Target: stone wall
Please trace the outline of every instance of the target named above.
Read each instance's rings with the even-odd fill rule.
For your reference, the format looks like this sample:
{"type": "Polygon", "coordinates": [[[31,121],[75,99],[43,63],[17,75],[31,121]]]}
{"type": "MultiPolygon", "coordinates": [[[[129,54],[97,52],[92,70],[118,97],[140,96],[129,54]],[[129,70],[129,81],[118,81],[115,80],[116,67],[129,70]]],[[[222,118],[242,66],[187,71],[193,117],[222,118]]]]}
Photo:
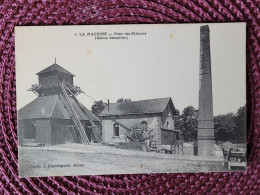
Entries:
{"type": "MultiPolygon", "coordinates": [[[[140,128],[140,125],[142,121],[146,121],[149,128],[149,129],[153,129],[153,132],[151,133],[155,134],[154,139],[158,140],[161,138],[160,135],[161,134],[160,129],[161,121],[160,117],[151,117],[149,118],[134,118],[126,119],[120,118],[116,119],[118,122],[131,129],[132,129],[133,126],[140,128]]],[[[109,119],[103,119],[102,122],[102,141],[105,142],[113,142],[114,131],[113,126],[115,122],[113,120],[109,119]]],[[[125,135],[129,132],[126,129],[120,126],[119,127],[119,136],[121,135],[125,135]]]]}

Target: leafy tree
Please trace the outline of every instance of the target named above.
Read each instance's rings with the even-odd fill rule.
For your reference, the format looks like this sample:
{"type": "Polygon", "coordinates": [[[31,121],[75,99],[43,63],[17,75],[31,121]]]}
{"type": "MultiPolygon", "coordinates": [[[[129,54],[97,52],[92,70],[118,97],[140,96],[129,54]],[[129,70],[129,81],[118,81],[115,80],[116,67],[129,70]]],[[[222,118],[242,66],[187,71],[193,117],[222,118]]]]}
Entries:
{"type": "Polygon", "coordinates": [[[117,104],[119,102],[131,102],[131,99],[129,99],[120,98],[117,100],[117,104]]]}
{"type": "Polygon", "coordinates": [[[95,101],[93,105],[91,107],[92,112],[96,115],[98,115],[102,112],[105,107],[106,107],[107,103],[106,103],[101,100],[97,101],[95,101]]]}
{"type": "MultiPolygon", "coordinates": [[[[174,128],[177,130],[181,130],[181,127],[182,121],[182,117],[179,110],[177,109],[175,109],[174,120],[174,128]]],[[[180,139],[183,139],[183,136],[182,131],[180,131],[180,135],[179,133],[180,139]]]]}
{"type": "MultiPolygon", "coordinates": [[[[245,133],[246,125],[246,107],[244,106],[240,108],[239,108],[236,114],[232,113],[230,113],[223,115],[219,115],[214,117],[214,128],[215,140],[218,141],[229,141],[234,140],[239,141],[243,140],[243,142],[246,138],[246,131],[245,133]]],[[[185,142],[190,142],[197,141],[198,122],[197,117],[197,111],[191,106],[185,107],[181,115],[180,111],[176,109],[175,120],[175,129],[180,130],[181,130],[182,135],[185,142]]]]}
{"type": "Polygon", "coordinates": [[[235,126],[234,131],[234,135],[236,138],[236,140],[246,140],[246,106],[244,106],[239,108],[236,115],[234,119],[235,126]]]}
{"type": "Polygon", "coordinates": [[[239,108],[236,114],[230,113],[223,115],[219,115],[214,117],[214,121],[215,139],[218,141],[228,141],[233,140],[238,141],[245,140],[246,138],[246,130],[245,132],[246,126],[246,107],[244,106],[239,108]]]}
{"type": "Polygon", "coordinates": [[[181,129],[182,117],[179,110],[177,109],[175,109],[174,121],[176,122],[174,122],[175,128],[176,130],[180,130],[181,129]]]}
{"type": "Polygon", "coordinates": [[[227,113],[229,114],[215,116],[214,119],[214,128],[215,140],[220,141],[226,141],[233,140],[234,138],[235,123],[234,118],[235,120],[235,115],[232,113],[227,113]]]}
{"type": "Polygon", "coordinates": [[[179,122],[180,129],[182,132],[184,141],[188,142],[192,142],[197,140],[197,131],[198,127],[197,112],[194,107],[190,106],[189,106],[185,108],[184,109],[182,113],[181,118],[179,122]]]}

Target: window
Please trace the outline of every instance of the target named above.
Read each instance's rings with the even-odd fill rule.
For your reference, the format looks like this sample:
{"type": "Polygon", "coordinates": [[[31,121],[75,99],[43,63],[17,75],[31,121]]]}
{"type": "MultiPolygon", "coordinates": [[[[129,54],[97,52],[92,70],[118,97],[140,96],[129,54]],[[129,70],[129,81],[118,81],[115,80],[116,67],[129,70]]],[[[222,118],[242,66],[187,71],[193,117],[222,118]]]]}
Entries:
{"type": "Polygon", "coordinates": [[[167,129],[169,126],[169,121],[167,121],[167,129]]]}
{"type": "Polygon", "coordinates": [[[113,127],[114,133],[115,136],[119,136],[119,124],[118,123],[114,123],[113,127]]]}

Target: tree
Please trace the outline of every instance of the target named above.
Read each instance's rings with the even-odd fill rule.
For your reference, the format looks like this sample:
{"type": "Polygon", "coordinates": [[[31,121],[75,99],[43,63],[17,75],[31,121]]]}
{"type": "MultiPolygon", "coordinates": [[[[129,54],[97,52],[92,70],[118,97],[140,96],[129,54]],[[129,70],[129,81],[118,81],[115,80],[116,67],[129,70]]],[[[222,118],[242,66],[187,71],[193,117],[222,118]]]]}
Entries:
{"type": "Polygon", "coordinates": [[[239,108],[236,115],[234,119],[235,126],[234,131],[234,135],[236,138],[236,140],[244,140],[245,142],[246,138],[246,106],[244,106],[239,108]]]}
{"type": "MultiPolygon", "coordinates": [[[[174,120],[174,126],[175,130],[180,130],[182,129],[182,115],[181,115],[179,110],[177,109],[175,109],[174,120]]],[[[180,131],[179,135],[179,139],[183,139],[183,133],[184,132],[180,131]]]]}
{"type": "Polygon", "coordinates": [[[197,140],[197,131],[198,127],[197,112],[194,107],[190,106],[189,106],[185,108],[184,109],[182,113],[181,118],[181,119],[179,122],[180,130],[182,131],[183,135],[183,137],[184,141],[189,142],[193,142],[197,140]]]}
{"type": "Polygon", "coordinates": [[[230,113],[223,115],[219,115],[214,117],[214,127],[215,139],[218,141],[231,141],[229,140],[236,141],[245,141],[246,137],[246,107],[244,106],[239,108],[236,114],[230,113]]]}
{"type": "Polygon", "coordinates": [[[235,123],[234,121],[235,115],[232,113],[227,113],[229,114],[215,116],[214,119],[214,128],[215,140],[218,141],[227,141],[235,139],[234,132],[235,127],[235,123]]]}
{"type": "Polygon", "coordinates": [[[101,100],[97,101],[95,101],[93,105],[91,107],[92,112],[96,115],[98,115],[102,112],[105,107],[106,107],[107,103],[106,103],[101,100]]]}
{"type": "MultiPolygon", "coordinates": [[[[219,115],[214,117],[214,130],[215,140],[218,141],[236,141],[240,142],[241,141],[245,141],[246,137],[246,107],[244,106],[239,108],[236,114],[232,113],[230,113],[223,115],[219,115]]],[[[184,109],[181,115],[179,111],[179,110],[176,109],[175,120],[175,129],[180,130],[181,130],[183,136],[183,140],[187,142],[197,141],[198,122],[197,117],[197,111],[191,106],[189,106],[185,108],[184,109]]]]}
{"type": "Polygon", "coordinates": [[[179,110],[177,109],[175,109],[174,122],[175,120],[174,125],[176,130],[180,130],[181,129],[182,117],[179,110]]]}
{"type": "Polygon", "coordinates": [[[117,103],[122,102],[131,102],[131,99],[129,99],[119,98],[117,101],[117,103]]]}

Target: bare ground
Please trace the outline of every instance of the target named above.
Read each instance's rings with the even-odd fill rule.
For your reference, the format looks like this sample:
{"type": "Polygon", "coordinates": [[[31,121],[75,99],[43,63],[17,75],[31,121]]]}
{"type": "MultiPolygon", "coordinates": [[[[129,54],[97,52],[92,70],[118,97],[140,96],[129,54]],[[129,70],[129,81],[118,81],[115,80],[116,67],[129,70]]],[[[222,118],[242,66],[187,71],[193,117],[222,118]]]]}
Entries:
{"type": "Polygon", "coordinates": [[[47,176],[93,175],[122,174],[145,173],[157,173],[190,172],[216,172],[227,171],[223,163],[223,158],[210,158],[194,156],[181,155],[165,154],[161,154],[149,152],[138,151],[119,149],[113,147],[93,145],[71,144],[65,144],[61,145],[40,147],[19,147],[19,173],[20,177],[47,176]]]}

